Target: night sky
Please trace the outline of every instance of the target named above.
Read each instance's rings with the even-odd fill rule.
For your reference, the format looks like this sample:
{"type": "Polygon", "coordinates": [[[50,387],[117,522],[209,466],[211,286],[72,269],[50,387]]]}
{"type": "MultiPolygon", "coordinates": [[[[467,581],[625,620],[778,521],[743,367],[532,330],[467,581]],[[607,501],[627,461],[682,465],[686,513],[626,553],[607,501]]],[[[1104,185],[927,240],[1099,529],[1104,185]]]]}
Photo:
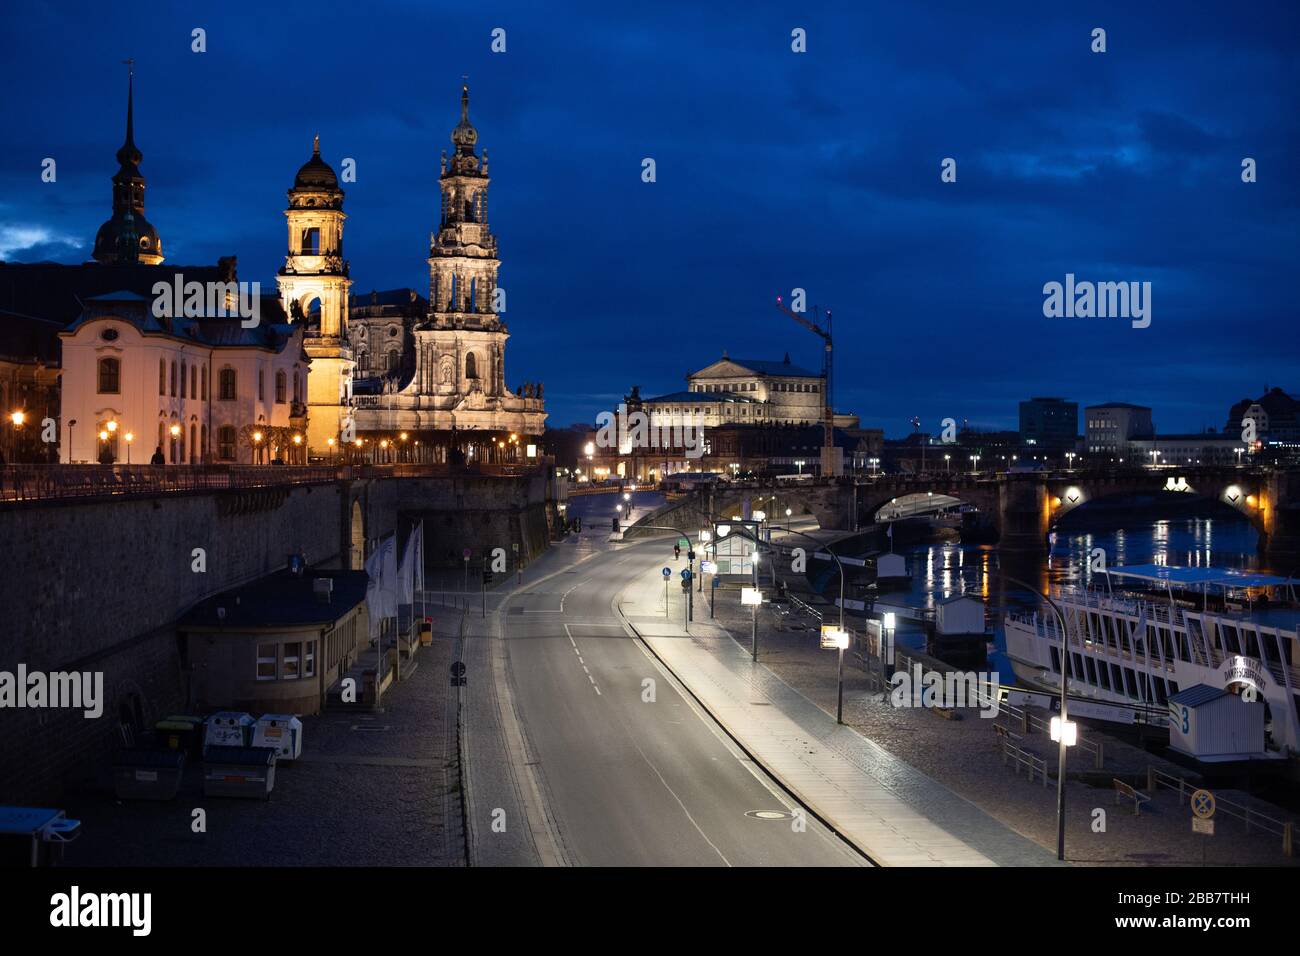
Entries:
{"type": "Polygon", "coordinates": [[[1275,385],[1300,392],[1297,333],[1300,5],[1293,2],[786,4],[469,4],[465,3],[8,3],[1,17],[0,259],[83,261],[108,213],[124,121],[127,56],[136,59],[136,141],[144,155],[147,218],[159,229],[169,264],[209,263],[235,253],[241,277],[271,289],[285,252],[284,195],[318,132],[327,162],[355,157],[359,181],[347,185],[345,246],[356,294],[408,285],[428,295],[427,234],[436,227],[438,158],[458,117],[460,75],[470,74],[471,117],[491,158],[490,224],[499,237],[511,333],[506,382],[544,380],[552,427],[593,419],[637,383],[646,395],[683,389],[685,374],[721,356],[781,358],[818,368],[819,342],[775,310],[773,298],[798,286],[836,314],[837,406],[898,437],[915,414],[933,432],[945,416],[983,427],[1016,427],[1017,401],[1035,395],[1150,404],[1162,433],[1223,426],[1231,403],[1275,385]],[[1042,286],[1070,272],[1082,280],[1152,282],[1152,325],[1136,330],[1124,319],[1045,319],[1042,286]],[[40,183],[42,158],[58,160],[58,183],[40,183]],[[1107,29],[1107,53],[1090,52],[1092,28],[1107,29]],[[1258,161],[1258,183],[1241,182],[1242,158],[1258,161]],[[939,181],[944,157],[957,159],[957,183],[939,181]],[[207,30],[207,53],[191,53],[192,28],[207,30]],[[489,51],[494,27],[506,29],[507,53],[489,51]],[[808,53],[791,52],[793,28],[806,29],[808,53]],[[657,183],[641,182],[642,158],[656,159],[657,183]]]}

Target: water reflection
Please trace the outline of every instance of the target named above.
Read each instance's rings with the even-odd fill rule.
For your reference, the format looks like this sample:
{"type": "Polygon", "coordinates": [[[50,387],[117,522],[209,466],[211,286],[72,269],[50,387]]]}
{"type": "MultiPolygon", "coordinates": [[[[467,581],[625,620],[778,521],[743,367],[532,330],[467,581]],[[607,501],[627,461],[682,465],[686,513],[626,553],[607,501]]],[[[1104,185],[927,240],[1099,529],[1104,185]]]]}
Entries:
{"type": "MultiPolygon", "coordinates": [[[[1257,534],[1248,521],[1217,517],[1153,521],[1121,528],[1107,528],[1056,534],[1048,558],[1002,553],[991,545],[964,545],[954,542],[937,542],[896,549],[906,558],[912,578],[909,590],[889,595],[889,601],[928,609],[954,597],[966,595],[985,600],[991,628],[997,630],[991,659],[1008,682],[1013,676],[1001,654],[1005,646],[1000,624],[1004,611],[1038,606],[1038,597],[1005,579],[1015,577],[1049,593],[1064,585],[1084,586],[1101,583],[1101,576],[1094,568],[1098,550],[1102,551],[1106,567],[1146,563],[1203,567],[1210,566],[1263,571],[1257,555],[1257,534]]],[[[923,639],[920,630],[905,631],[900,627],[899,641],[917,647],[923,639]]]]}

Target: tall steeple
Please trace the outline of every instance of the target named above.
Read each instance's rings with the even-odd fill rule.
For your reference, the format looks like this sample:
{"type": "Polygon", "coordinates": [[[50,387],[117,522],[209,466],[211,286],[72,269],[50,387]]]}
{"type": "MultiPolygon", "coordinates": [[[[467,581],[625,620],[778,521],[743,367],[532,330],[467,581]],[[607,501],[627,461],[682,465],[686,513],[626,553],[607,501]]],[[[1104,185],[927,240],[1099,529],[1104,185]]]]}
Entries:
{"type": "Polygon", "coordinates": [[[115,155],[120,167],[113,179],[113,215],[97,232],[93,258],[102,263],[136,263],[156,265],[163,261],[162,244],[157,232],[144,216],[144,200],[145,180],[139,169],[142,155],[134,140],[133,93],[133,60],[126,60],[129,70],[125,140],[115,155]]]}
{"type": "Polygon", "coordinates": [[[479,135],[469,119],[469,93],[467,80],[462,83],[461,116],[450,137],[456,151],[448,162],[445,157],[439,182],[442,198],[439,228],[432,234],[430,252],[430,321],[439,327],[498,328],[502,326],[492,308],[498,268],[497,243],[487,223],[487,198],[489,179],[475,150],[479,135]]]}

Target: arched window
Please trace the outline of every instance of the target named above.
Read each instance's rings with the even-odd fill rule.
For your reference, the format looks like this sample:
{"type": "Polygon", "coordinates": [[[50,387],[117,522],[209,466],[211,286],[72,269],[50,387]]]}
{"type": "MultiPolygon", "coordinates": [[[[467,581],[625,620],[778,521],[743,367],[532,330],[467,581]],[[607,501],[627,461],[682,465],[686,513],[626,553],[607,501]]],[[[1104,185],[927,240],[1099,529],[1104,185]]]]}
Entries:
{"type": "Polygon", "coordinates": [[[220,370],[219,375],[219,400],[234,401],[236,398],[236,370],[230,367],[225,367],[220,370]]]}
{"type": "Polygon", "coordinates": [[[293,376],[293,387],[292,400],[296,403],[301,403],[303,399],[301,389],[301,380],[299,370],[295,368],[293,376]]]}
{"type": "Polygon", "coordinates": [[[218,428],[218,448],[217,457],[222,460],[234,461],[236,453],[236,430],[234,426],[226,425],[218,428]]]}
{"type": "Polygon", "coordinates": [[[206,366],[202,368],[201,379],[201,400],[207,400],[208,396],[208,375],[207,368],[206,366]]]}
{"type": "Polygon", "coordinates": [[[208,461],[208,442],[207,425],[205,424],[200,426],[200,461],[208,461]]]}
{"type": "Polygon", "coordinates": [[[198,398],[197,383],[197,365],[190,365],[190,396],[193,400],[198,398]]]}
{"type": "Polygon", "coordinates": [[[159,362],[159,375],[158,384],[160,397],[166,395],[166,360],[160,357],[159,362]]]}
{"type": "Polygon", "coordinates": [[[165,421],[160,420],[158,426],[158,434],[157,447],[159,451],[164,448],[166,444],[166,434],[167,434],[165,421]]]}
{"type": "Polygon", "coordinates": [[[388,372],[394,372],[398,369],[399,353],[396,349],[388,351],[387,356],[387,363],[386,367],[388,372]]]}
{"type": "Polygon", "coordinates": [[[259,367],[257,374],[257,397],[258,401],[264,401],[264,369],[259,367]]]}
{"type": "Polygon", "coordinates": [[[278,404],[286,404],[287,377],[283,369],[275,372],[275,402],[278,404]]]}
{"type": "Polygon", "coordinates": [[[170,365],[170,394],[173,398],[177,396],[177,366],[175,361],[172,361],[170,365]]]}
{"type": "Polygon", "coordinates": [[[97,392],[101,394],[120,394],[120,361],[115,358],[107,357],[99,359],[98,366],[98,383],[97,392]]]}
{"type": "Polygon", "coordinates": [[[187,364],[183,359],[180,368],[180,397],[183,399],[187,397],[186,386],[187,388],[187,364]]]}
{"type": "Polygon", "coordinates": [[[468,379],[478,379],[476,357],[472,352],[466,354],[465,371],[465,377],[468,379]]]}
{"type": "Polygon", "coordinates": [[[198,451],[196,438],[197,436],[197,426],[192,422],[189,431],[189,440],[190,444],[189,455],[189,460],[192,465],[197,462],[198,451]]]}
{"type": "Polygon", "coordinates": [[[369,373],[369,357],[367,352],[362,351],[358,353],[358,370],[362,373],[369,373]]]}

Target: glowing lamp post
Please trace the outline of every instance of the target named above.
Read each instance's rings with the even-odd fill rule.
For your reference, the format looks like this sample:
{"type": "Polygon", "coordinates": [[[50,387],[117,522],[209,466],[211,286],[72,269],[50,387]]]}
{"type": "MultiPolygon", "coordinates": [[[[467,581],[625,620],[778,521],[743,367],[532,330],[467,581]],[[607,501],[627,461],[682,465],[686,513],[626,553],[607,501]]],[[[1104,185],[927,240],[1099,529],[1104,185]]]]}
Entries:
{"type": "Polygon", "coordinates": [[[823,625],[821,629],[821,648],[826,649],[837,649],[838,655],[837,724],[842,724],[843,696],[843,670],[844,652],[849,643],[849,633],[841,627],[830,625],[823,625]]]}

